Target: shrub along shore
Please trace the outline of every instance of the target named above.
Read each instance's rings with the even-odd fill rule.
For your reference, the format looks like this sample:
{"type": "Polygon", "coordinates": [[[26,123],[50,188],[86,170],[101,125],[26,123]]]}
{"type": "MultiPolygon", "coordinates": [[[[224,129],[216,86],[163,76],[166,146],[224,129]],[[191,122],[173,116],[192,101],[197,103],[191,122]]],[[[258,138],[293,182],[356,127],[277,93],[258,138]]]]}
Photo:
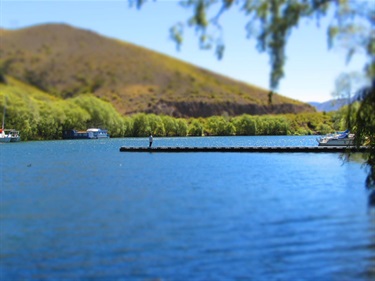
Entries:
{"type": "MultiPolygon", "coordinates": [[[[68,99],[63,99],[46,94],[33,88],[7,86],[2,84],[0,95],[0,108],[2,112],[6,104],[5,127],[9,129],[13,128],[20,131],[22,140],[57,140],[62,138],[62,131],[71,129],[84,130],[94,127],[108,130],[111,137],[145,137],[151,133],[155,136],[161,137],[182,136],[232,136],[239,135],[243,136],[266,135],[300,135],[325,134],[334,131],[345,130],[345,107],[341,111],[326,113],[319,112],[294,114],[266,115],[214,116],[206,118],[175,118],[170,116],[140,113],[124,116],[120,115],[111,104],[98,98],[91,94],[84,94],[68,99]]],[[[352,106],[352,116],[355,116],[356,106],[352,106]]]]}
{"type": "Polygon", "coordinates": [[[10,120],[11,127],[20,130],[22,140],[55,140],[62,139],[62,131],[70,129],[85,130],[88,128],[96,127],[108,130],[111,137],[147,137],[151,132],[154,136],[161,137],[209,136],[244,136],[267,135],[302,135],[325,134],[337,130],[344,130],[339,126],[335,126],[335,122],[332,121],[332,116],[326,114],[318,113],[278,115],[267,115],[261,116],[243,115],[234,117],[214,116],[207,118],[176,118],[168,116],[160,116],[153,114],[148,114],[140,113],[130,116],[122,117],[111,122],[104,120],[97,119],[96,122],[90,122],[91,118],[85,122],[63,122],[51,112],[44,118],[39,118],[37,121],[18,118],[10,120]]]}

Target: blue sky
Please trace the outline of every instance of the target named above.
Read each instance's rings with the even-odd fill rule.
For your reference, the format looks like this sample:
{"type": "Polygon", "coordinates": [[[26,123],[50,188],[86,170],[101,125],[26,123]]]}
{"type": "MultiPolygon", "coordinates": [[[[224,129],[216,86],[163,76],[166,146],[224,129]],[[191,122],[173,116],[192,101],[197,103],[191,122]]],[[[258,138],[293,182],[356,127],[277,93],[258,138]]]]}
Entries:
{"type": "MultiPolygon", "coordinates": [[[[219,61],[215,56],[213,50],[200,50],[194,30],[190,29],[185,29],[184,43],[179,51],[169,37],[169,27],[180,21],[185,21],[191,16],[192,12],[179,6],[177,0],[167,0],[149,1],[139,10],[130,7],[127,0],[75,0],[60,1],[56,0],[28,0],[24,1],[12,0],[0,0],[0,27],[8,29],[14,29],[47,23],[66,23],[78,28],[88,29],[105,36],[136,44],[226,76],[251,84],[268,89],[270,68],[268,55],[257,51],[255,47],[256,41],[247,39],[245,30],[246,18],[236,7],[230,11],[222,15],[221,22],[224,29],[224,37],[226,48],[224,58],[219,61]]],[[[352,71],[362,71],[365,60],[363,56],[355,55],[349,64],[345,64],[345,51],[340,49],[328,50],[327,43],[326,28],[329,23],[329,18],[324,18],[318,28],[316,21],[303,21],[297,29],[293,30],[287,45],[287,60],[285,68],[285,78],[281,81],[278,91],[282,95],[302,101],[315,101],[322,102],[331,99],[335,80],[341,73],[352,71]]]]}

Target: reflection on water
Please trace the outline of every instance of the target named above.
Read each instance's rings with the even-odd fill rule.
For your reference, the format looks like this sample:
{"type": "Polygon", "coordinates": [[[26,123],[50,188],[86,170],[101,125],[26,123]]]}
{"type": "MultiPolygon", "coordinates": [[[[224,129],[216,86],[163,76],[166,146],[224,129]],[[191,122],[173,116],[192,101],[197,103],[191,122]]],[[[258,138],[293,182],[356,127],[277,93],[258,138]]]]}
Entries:
{"type": "MultiPolygon", "coordinates": [[[[375,276],[375,216],[369,215],[364,181],[366,174],[358,162],[343,163],[337,154],[196,153],[161,154],[153,153],[121,153],[117,150],[123,145],[147,145],[147,139],[98,140],[94,141],[68,141],[23,143],[0,147],[1,156],[9,161],[1,161],[0,212],[0,280],[81,279],[118,280],[367,280],[373,280],[375,276]]],[[[156,139],[153,144],[161,146],[201,146],[213,145],[222,146],[227,141],[230,146],[261,141],[253,138],[156,139]]],[[[295,142],[310,145],[314,138],[265,138],[265,142],[275,144],[295,142]]]]}

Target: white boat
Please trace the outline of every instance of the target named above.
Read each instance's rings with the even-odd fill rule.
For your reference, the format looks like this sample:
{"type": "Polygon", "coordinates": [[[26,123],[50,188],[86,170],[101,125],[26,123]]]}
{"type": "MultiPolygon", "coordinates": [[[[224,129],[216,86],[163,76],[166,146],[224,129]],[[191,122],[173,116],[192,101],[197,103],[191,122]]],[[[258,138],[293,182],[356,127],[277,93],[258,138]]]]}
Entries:
{"type": "Polygon", "coordinates": [[[6,143],[11,142],[19,142],[20,140],[20,136],[19,131],[17,131],[13,129],[4,129],[5,121],[5,116],[6,108],[4,103],[3,117],[2,122],[2,127],[0,130],[0,142],[6,143]]]}
{"type": "Polygon", "coordinates": [[[6,134],[5,133],[4,129],[0,129],[0,142],[3,143],[7,143],[11,141],[11,137],[10,137],[6,134]]]}
{"type": "Polygon", "coordinates": [[[355,135],[350,133],[349,129],[344,132],[326,135],[317,140],[319,146],[352,146],[354,145],[354,141],[355,135]]]}
{"type": "Polygon", "coordinates": [[[107,130],[105,130],[98,128],[90,128],[85,131],[69,130],[64,130],[63,133],[63,139],[94,139],[109,138],[110,136],[107,130]]]}
{"type": "Polygon", "coordinates": [[[18,131],[14,129],[4,129],[4,130],[7,134],[9,138],[10,136],[10,142],[19,142],[20,140],[20,136],[19,131],[18,131]]]}
{"type": "Polygon", "coordinates": [[[108,134],[107,130],[105,130],[98,128],[91,128],[87,129],[87,131],[88,133],[93,135],[92,139],[93,138],[97,139],[102,138],[109,138],[109,134],[108,134]]]}

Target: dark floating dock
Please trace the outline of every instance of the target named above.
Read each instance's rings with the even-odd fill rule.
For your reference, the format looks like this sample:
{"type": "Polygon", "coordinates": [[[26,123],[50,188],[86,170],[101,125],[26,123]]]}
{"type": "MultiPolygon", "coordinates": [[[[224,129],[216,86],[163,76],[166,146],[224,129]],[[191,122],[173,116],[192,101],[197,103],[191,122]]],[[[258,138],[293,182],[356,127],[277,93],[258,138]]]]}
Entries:
{"type": "Polygon", "coordinates": [[[120,152],[149,152],[156,153],[161,152],[166,153],[170,152],[174,153],[179,152],[250,152],[283,153],[294,153],[298,152],[307,153],[316,153],[355,152],[365,152],[369,150],[369,147],[363,146],[358,148],[353,146],[348,147],[338,146],[327,146],[305,147],[261,147],[257,146],[249,147],[155,147],[151,148],[145,147],[129,147],[123,146],[120,148],[120,152]]]}

